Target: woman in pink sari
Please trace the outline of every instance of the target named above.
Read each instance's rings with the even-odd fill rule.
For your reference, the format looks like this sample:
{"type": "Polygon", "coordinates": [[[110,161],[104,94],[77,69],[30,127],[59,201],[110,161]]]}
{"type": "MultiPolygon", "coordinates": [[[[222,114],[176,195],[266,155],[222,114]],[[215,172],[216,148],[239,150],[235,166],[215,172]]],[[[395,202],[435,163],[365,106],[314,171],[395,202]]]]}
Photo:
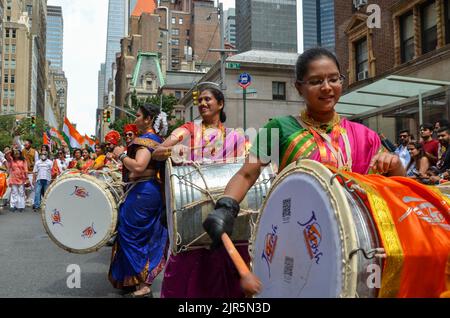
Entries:
{"type": "MultiPolygon", "coordinates": [[[[245,156],[245,137],[232,129],[228,129],[224,125],[226,118],[223,108],[225,104],[224,95],[220,90],[214,87],[206,87],[201,90],[199,97],[199,111],[203,121],[197,123],[189,122],[175,130],[159,148],[154,153],[154,158],[165,160],[171,155],[183,161],[208,162],[233,162],[236,158],[245,156]]],[[[240,277],[225,249],[222,245],[213,249],[204,248],[180,253],[175,256],[171,255],[166,266],[161,292],[161,297],[170,298],[198,298],[223,297],[232,298],[245,296],[240,286],[240,277]]],[[[246,262],[250,261],[247,246],[236,247],[246,262]]]]}
{"type": "MultiPolygon", "coordinates": [[[[279,134],[278,144],[280,152],[280,171],[290,163],[302,158],[315,160],[334,167],[362,174],[366,174],[373,171],[390,176],[398,175],[405,176],[405,171],[398,156],[388,153],[382,146],[378,135],[367,127],[340,117],[334,109],[342,93],[342,83],[344,78],[341,74],[339,63],[333,53],[323,48],[315,48],[306,51],[298,58],[296,66],[296,89],[305,100],[306,108],[297,116],[290,116],[274,118],[264,126],[264,131],[268,136],[267,140],[271,140],[272,129],[277,129],[279,134]]],[[[228,183],[224,194],[227,198],[227,202],[217,202],[215,210],[210,213],[203,224],[205,229],[214,242],[220,242],[222,233],[230,234],[233,228],[234,220],[239,211],[239,202],[243,200],[247,192],[256,181],[260,173],[262,167],[271,161],[273,156],[270,142],[266,142],[258,135],[257,142],[253,144],[250,154],[243,166],[228,183]]]]}

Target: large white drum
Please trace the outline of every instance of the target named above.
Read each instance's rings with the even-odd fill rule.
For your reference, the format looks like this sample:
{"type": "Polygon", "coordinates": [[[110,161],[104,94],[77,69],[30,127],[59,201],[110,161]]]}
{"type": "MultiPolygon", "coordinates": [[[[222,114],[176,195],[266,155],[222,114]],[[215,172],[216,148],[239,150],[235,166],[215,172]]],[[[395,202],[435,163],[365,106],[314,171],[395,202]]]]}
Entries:
{"type": "Polygon", "coordinates": [[[317,162],[309,160],[301,160],[285,168],[275,181],[261,209],[257,222],[256,230],[252,239],[253,249],[252,262],[253,272],[262,280],[263,288],[258,297],[281,297],[285,298],[310,297],[376,297],[378,290],[367,284],[367,279],[371,273],[366,270],[370,264],[382,265],[378,258],[367,259],[361,251],[372,251],[380,246],[377,230],[365,205],[357,199],[356,195],[340,184],[326,167],[317,162]]]}
{"type": "Polygon", "coordinates": [[[122,187],[113,173],[105,171],[93,171],[88,174],[82,174],[77,172],[69,171],[52,183],[44,196],[41,215],[44,226],[50,238],[60,247],[72,253],[89,253],[97,250],[106,244],[113,234],[116,228],[119,202],[123,193],[122,187]]]}
{"type": "MultiPolygon", "coordinates": [[[[166,185],[165,190],[168,228],[171,252],[175,255],[180,252],[210,246],[211,240],[203,228],[203,222],[207,216],[214,208],[213,200],[217,200],[223,193],[228,182],[243,165],[243,161],[232,163],[218,163],[191,165],[173,166],[171,160],[167,160],[166,167],[166,185]]],[[[241,211],[237,217],[231,238],[235,242],[246,244],[251,236],[251,224],[255,222],[258,211],[262,204],[275,176],[273,165],[268,165],[262,172],[256,183],[248,192],[241,204],[241,211]]]]}

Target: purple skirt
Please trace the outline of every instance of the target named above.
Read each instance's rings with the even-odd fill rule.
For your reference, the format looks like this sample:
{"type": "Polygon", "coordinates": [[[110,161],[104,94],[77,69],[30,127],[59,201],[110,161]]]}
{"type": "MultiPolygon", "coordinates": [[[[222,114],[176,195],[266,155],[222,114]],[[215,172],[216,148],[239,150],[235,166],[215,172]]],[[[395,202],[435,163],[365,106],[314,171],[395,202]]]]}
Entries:
{"type": "MultiPolygon", "coordinates": [[[[215,250],[201,249],[180,253],[175,256],[171,255],[167,263],[162,284],[161,293],[161,298],[244,298],[245,296],[240,284],[240,276],[226,250],[223,246],[215,250]]],[[[248,251],[248,245],[244,246],[236,246],[236,248],[246,263],[249,263],[250,259],[248,251]]]]}

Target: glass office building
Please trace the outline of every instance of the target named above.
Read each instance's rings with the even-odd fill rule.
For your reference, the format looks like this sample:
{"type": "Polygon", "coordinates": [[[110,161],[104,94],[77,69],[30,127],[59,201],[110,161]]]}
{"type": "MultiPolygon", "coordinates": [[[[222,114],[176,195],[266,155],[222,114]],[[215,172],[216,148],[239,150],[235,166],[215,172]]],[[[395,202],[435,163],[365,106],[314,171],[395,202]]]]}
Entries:
{"type": "Polygon", "coordinates": [[[240,0],[236,2],[236,33],[237,49],[241,52],[252,50],[264,50],[290,52],[297,52],[297,25],[296,0],[240,0]]]}
{"type": "Polygon", "coordinates": [[[116,60],[116,53],[121,52],[120,43],[121,39],[127,35],[128,11],[128,0],[109,0],[108,14],[107,37],[106,47],[105,70],[105,74],[104,93],[108,92],[108,82],[111,78],[113,81],[112,74],[112,65],[116,60]]]}
{"type": "Polygon", "coordinates": [[[46,48],[46,57],[49,62],[50,60],[50,68],[58,71],[62,71],[63,67],[63,21],[62,8],[59,6],[47,6],[47,25],[46,48]]]}
{"type": "Polygon", "coordinates": [[[305,50],[310,48],[319,46],[324,47],[334,52],[335,50],[335,36],[334,13],[334,0],[302,0],[303,18],[303,46],[305,50]]]}

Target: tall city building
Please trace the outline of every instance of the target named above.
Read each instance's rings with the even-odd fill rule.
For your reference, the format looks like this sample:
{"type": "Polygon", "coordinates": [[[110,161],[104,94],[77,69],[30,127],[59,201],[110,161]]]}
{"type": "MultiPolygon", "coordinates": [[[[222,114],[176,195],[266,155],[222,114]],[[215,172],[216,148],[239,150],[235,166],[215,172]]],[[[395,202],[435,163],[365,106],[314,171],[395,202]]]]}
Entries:
{"type": "Polygon", "coordinates": [[[105,95],[108,91],[108,81],[113,80],[112,76],[113,72],[113,63],[115,63],[116,57],[116,53],[120,52],[120,40],[127,35],[128,23],[128,4],[127,0],[109,0],[108,12],[107,33],[105,67],[105,79],[103,87],[105,95]]]}
{"type": "MultiPolygon", "coordinates": [[[[31,100],[36,99],[35,105],[35,109],[37,115],[44,117],[45,105],[46,74],[46,42],[47,10],[47,0],[25,0],[24,3],[27,12],[31,22],[31,30],[33,63],[32,68],[36,68],[36,83],[32,78],[32,87],[36,86],[36,91],[32,90],[31,100]]],[[[34,110],[34,104],[32,101],[31,106],[33,112],[34,110]]]]}
{"type": "Polygon", "coordinates": [[[231,8],[226,11],[225,10],[224,21],[224,31],[226,42],[233,45],[236,45],[236,15],[235,8],[231,8]]]}
{"type": "MultiPolygon", "coordinates": [[[[3,26],[4,6],[4,4],[5,0],[0,0],[0,79],[3,78],[2,66],[3,62],[3,57],[1,53],[3,52],[3,34],[4,30],[3,26]]],[[[1,102],[1,98],[2,92],[0,89],[0,100],[1,102]]],[[[0,87],[1,89],[1,84],[0,87]]]]}
{"type": "Polygon", "coordinates": [[[46,74],[46,22],[47,8],[45,0],[5,0],[4,5],[3,26],[4,32],[2,58],[2,64],[1,99],[0,103],[1,111],[5,113],[10,112],[21,113],[32,112],[44,118],[45,102],[46,74]]]}
{"type": "Polygon", "coordinates": [[[334,12],[334,0],[302,0],[302,8],[303,16],[302,14],[303,28],[303,47],[305,50],[313,47],[319,46],[327,48],[334,52],[335,50],[335,35],[334,12]]]}
{"type": "Polygon", "coordinates": [[[50,69],[60,71],[62,71],[63,67],[63,21],[62,8],[59,6],[47,6],[47,51],[46,53],[47,59],[50,63],[50,69]]]}
{"type": "Polygon", "coordinates": [[[105,80],[105,63],[102,63],[98,72],[98,108],[102,108],[104,104],[104,94],[105,96],[104,85],[103,87],[105,80]]]}
{"type": "Polygon", "coordinates": [[[282,1],[276,0],[240,0],[236,2],[236,33],[237,49],[241,52],[252,50],[263,50],[293,52],[297,52],[297,25],[296,0],[286,0],[282,1]]]}

